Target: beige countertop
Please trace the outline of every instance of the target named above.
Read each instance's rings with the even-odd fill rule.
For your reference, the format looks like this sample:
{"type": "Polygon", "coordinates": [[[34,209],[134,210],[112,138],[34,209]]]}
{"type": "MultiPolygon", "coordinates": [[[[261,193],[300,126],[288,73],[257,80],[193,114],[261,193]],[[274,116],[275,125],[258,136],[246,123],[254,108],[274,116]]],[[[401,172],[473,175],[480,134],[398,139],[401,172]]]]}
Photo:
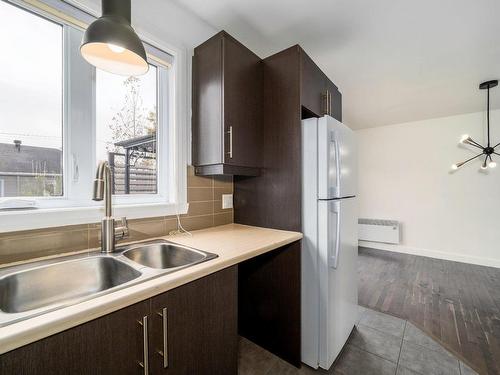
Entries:
{"type": "Polygon", "coordinates": [[[192,236],[184,234],[162,237],[163,239],[217,254],[218,258],[183,269],[176,272],[145,281],[141,283],[83,302],[22,321],[0,328],[0,354],[4,353],[94,319],[164,292],[215,272],[298,240],[302,238],[302,233],[285,231],[234,224],[231,224],[192,232],[192,236]]]}

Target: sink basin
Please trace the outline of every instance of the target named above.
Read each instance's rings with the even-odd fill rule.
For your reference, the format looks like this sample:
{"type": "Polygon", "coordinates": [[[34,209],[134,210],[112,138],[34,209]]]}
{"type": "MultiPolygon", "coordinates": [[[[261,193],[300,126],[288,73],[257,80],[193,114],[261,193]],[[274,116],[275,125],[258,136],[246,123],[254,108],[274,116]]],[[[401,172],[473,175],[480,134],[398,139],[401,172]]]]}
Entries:
{"type": "Polygon", "coordinates": [[[144,282],[217,257],[217,255],[162,240],[152,240],[122,247],[112,254],[93,253],[73,255],[58,259],[41,261],[0,269],[0,327],[24,320],[51,311],[75,304],[144,282]]]}
{"type": "Polygon", "coordinates": [[[104,291],[128,282],[139,277],[141,273],[123,262],[113,258],[96,256],[71,261],[56,263],[6,275],[0,278],[0,310],[7,313],[19,313],[49,306],[69,303],[104,291]]]}
{"type": "Polygon", "coordinates": [[[134,262],[150,268],[159,269],[169,269],[187,266],[202,262],[210,258],[214,257],[214,255],[180,245],[169,243],[158,243],[146,244],[129,249],[124,252],[123,255],[134,262]]]}

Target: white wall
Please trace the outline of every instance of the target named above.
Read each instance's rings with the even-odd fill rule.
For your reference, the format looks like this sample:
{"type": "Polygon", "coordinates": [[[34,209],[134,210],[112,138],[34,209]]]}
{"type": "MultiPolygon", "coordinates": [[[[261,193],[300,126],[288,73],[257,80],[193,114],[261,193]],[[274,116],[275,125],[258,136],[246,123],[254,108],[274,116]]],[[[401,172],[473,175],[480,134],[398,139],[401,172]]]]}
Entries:
{"type": "MultiPolygon", "coordinates": [[[[158,0],[132,0],[132,25],[140,32],[144,32],[165,43],[179,47],[192,48],[199,44],[215,33],[215,29],[196,15],[172,1],[158,0]]],[[[101,11],[101,0],[64,0],[95,15],[100,15],[101,11]]]]}
{"type": "MultiPolygon", "coordinates": [[[[361,243],[366,246],[478,264],[500,267],[500,157],[496,157],[499,166],[487,173],[480,172],[480,161],[474,162],[453,173],[449,172],[451,164],[475,155],[466,148],[457,144],[461,134],[468,134],[481,143],[485,140],[486,117],[484,113],[469,114],[361,130],[357,131],[359,139],[359,183],[360,217],[371,218],[396,219],[404,224],[401,246],[361,243]]],[[[492,113],[492,143],[500,143],[500,110],[492,113]]]]}

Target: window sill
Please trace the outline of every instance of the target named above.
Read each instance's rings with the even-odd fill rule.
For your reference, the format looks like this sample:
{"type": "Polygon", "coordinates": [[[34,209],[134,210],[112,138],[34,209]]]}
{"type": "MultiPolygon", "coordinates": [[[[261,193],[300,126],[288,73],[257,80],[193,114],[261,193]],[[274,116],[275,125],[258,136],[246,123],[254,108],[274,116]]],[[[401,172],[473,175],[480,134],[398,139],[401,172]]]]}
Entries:
{"type": "MultiPolygon", "coordinates": [[[[104,215],[104,206],[95,207],[82,207],[46,208],[30,210],[8,211],[0,212],[0,233],[15,231],[37,229],[71,225],[98,223],[104,215]]],[[[186,214],[188,209],[188,203],[182,203],[178,204],[170,203],[148,203],[146,204],[136,204],[114,205],[113,210],[113,216],[118,217],[126,216],[129,219],[133,219],[186,214]]]]}

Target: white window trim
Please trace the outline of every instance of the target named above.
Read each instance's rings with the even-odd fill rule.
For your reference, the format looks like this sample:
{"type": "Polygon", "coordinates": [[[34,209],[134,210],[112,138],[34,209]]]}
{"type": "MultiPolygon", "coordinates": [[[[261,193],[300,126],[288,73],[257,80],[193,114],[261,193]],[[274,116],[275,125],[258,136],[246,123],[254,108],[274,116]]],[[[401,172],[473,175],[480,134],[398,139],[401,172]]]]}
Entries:
{"type": "MultiPolygon", "coordinates": [[[[166,138],[173,157],[169,159],[168,172],[168,190],[167,194],[169,201],[152,200],[151,202],[139,203],[129,202],[133,198],[125,197],[113,197],[113,215],[117,217],[125,216],[129,219],[133,219],[186,214],[188,209],[187,195],[188,107],[188,54],[186,48],[168,44],[159,41],[154,37],[143,30],[135,28],[143,41],[171,55],[175,63],[168,70],[169,74],[168,93],[168,122],[173,125],[168,127],[169,133],[166,138]]],[[[0,233],[15,231],[55,227],[67,225],[88,224],[99,222],[104,214],[103,202],[93,202],[88,205],[77,207],[41,208],[33,210],[0,211],[0,233]]],[[[46,9],[37,7],[37,4],[44,4],[34,0],[9,0],[49,18],[61,14],[56,11],[51,15],[46,13],[46,9]]],[[[73,173],[73,162],[70,158],[71,152],[65,154],[64,167],[66,182],[71,180],[73,173]]],[[[86,182],[80,180],[79,184],[85,183],[91,186],[93,178],[86,176],[86,182]]],[[[81,27],[81,23],[73,26],[81,27]]],[[[65,188],[70,187],[67,182],[65,188]]]]}

